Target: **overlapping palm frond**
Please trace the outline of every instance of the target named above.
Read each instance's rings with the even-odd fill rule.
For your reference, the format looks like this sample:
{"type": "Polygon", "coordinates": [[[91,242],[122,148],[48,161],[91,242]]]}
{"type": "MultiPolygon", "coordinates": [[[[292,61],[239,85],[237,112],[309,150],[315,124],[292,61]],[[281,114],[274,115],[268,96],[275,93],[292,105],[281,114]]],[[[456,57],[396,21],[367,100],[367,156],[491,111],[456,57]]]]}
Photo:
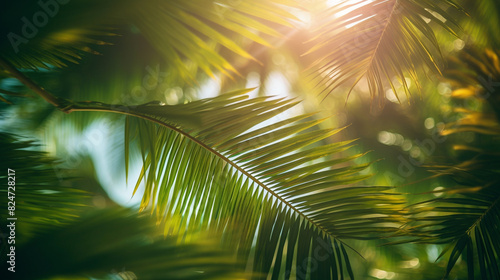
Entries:
{"type": "Polygon", "coordinates": [[[127,14],[130,10],[132,1],[126,1],[119,5],[117,1],[43,1],[24,0],[13,2],[2,2],[1,7],[1,22],[0,32],[3,39],[0,44],[1,55],[19,69],[34,69],[56,67],[63,67],[70,63],[78,63],[84,54],[96,53],[95,46],[109,44],[107,40],[110,36],[116,35],[112,25],[117,23],[117,14],[127,14]]]}
{"type": "Polygon", "coordinates": [[[451,1],[379,0],[374,1],[359,1],[355,3],[351,1],[345,1],[330,8],[325,14],[326,22],[320,26],[317,37],[313,40],[314,45],[308,53],[317,53],[319,57],[313,65],[315,69],[319,68],[318,80],[326,83],[330,92],[339,86],[348,83],[356,85],[362,78],[366,78],[372,97],[377,97],[381,105],[384,100],[386,87],[392,89],[396,94],[399,82],[408,96],[410,92],[410,85],[406,79],[410,78],[420,89],[418,70],[423,64],[440,74],[440,62],[441,56],[438,43],[433,30],[433,24],[440,26],[453,34],[457,34],[459,27],[457,22],[446,10],[450,8],[461,9],[451,1]]]}
{"type": "Polygon", "coordinates": [[[188,1],[163,1],[153,0],[145,5],[141,5],[134,21],[138,27],[171,65],[177,69],[184,78],[194,78],[191,73],[189,64],[186,64],[184,58],[187,58],[208,75],[213,75],[213,69],[230,76],[238,73],[230,62],[222,56],[215,44],[221,46],[245,59],[256,59],[236,42],[244,38],[271,47],[271,45],[265,38],[282,36],[277,30],[271,27],[267,23],[290,26],[290,21],[296,18],[287,10],[296,5],[293,1],[284,1],[274,0],[270,1],[260,0],[250,2],[241,0],[226,0],[206,1],[202,0],[188,1]]]}
{"type": "Polygon", "coordinates": [[[222,95],[218,97],[175,106],[149,105],[131,109],[135,114],[139,113],[164,126],[156,126],[142,120],[128,118],[126,129],[126,146],[135,138],[140,146],[144,164],[136,190],[143,181],[145,185],[141,207],[157,214],[158,222],[165,222],[165,234],[177,234],[195,229],[214,231],[223,234],[223,242],[247,254],[245,258],[253,265],[253,270],[276,279],[295,277],[302,279],[344,279],[346,274],[353,278],[344,239],[368,239],[387,235],[394,231],[401,220],[398,211],[404,201],[392,192],[391,187],[368,187],[351,185],[370,176],[358,173],[369,165],[349,163],[363,155],[341,157],[340,152],[347,150],[353,141],[324,144],[327,139],[342,129],[318,129],[317,125],[323,121],[313,118],[313,113],[275,121],[270,119],[296,104],[292,100],[264,97],[249,99],[246,93],[250,90],[243,90],[222,95]],[[177,126],[164,112],[171,115],[176,114],[193,117],[192,122],[177,126]],[[171,217],[180,217],[174,223],[171,217]]]}
{"type": "Polygon", "coordinates": [[[284,7],[294,6],[293,1],[255,1],[251,4],[245,1],[166,1],[156,0],[140,1],[88,1],[75,0],[62,4],[50,0],[47,5],[42,5],[35,1],[20,1],[2,4],[2,22],[1,35],[5,38],[0,45],[2,56],[18,68],[28,68],[32,69],[64,66],[69,62],[78,63],[84,53],[97,53],[94,46],[109,44],[107,36],[125,33],[120,28],[132,28],[143,34],[180,76],[194,81],[193,70],[200,69],[212,76],[214,70],[229,74],[235,74],[235,69],[220,53],[217,46],[222,46],[241,57],[248,59],[253,59],[252,55],[246,52],[238,42],[243,38],[268,46],[272,46],[264,37],[278,37],[281,33],[265,24],[271,22],[283,25],[289,25],[289,20],[296,19],[284,7]]]}
{"type": "MultiPolygon", "coordinates": [[[[88,194],[82,190],[73,188],[63,183],[64,178],[56,160],[47,156],[44,152],[38,151],[36,144],[32,141],[25,140],[18,136],[2,132],[0,132],[0,154],[2,155],[0,180],[13,182],[10,189],[7,185],[0,189],[0,200],[5,207],[1,216],[17,218],[18,242],[22,242],[38,232],[61,226],[77,217],[82,210],[88,198],[88,194]],[[7,212],[9,206],[16,210],[7,212]],[[11,177],[8,181],[7,177],[11,177]]],[[[8,243],[2,242],[3,246],[8,243]]]]}
{"type": "Polygon", "coordinates": [[[453,146],[455,150],[461,153],[461,162],[456,165],[434,166],[438,174],[449,176],[456,182],[456,186],[448,189],[436,191],[437,198],[411,206],[412,221],[407,229],[416,236],[418,242],[450,244],[447,250],[452,249],[446,270],[446,277],[461,256],[467,263],[469,279],[499,279],[500,249],[499,235],[500,235],[500,150],[498,143],[500,135],[498,116],[488,110],[498,111],[498,100],[499,92],[496,81],[500,81],[500,70],[497,54],[491,50],[479,51],[468,48],[461,52],[450,70],[447,75],[456,88],[451,95],[459,100],[468,100],[462,105],[457,105],[456,111],[465,115],[457,121],[449,123],[443,133],[447,135],[454,134],[473,133],[477,139],[475,144],[464,143],[453,146]]]}
{"type": "MultiPolygon", "coordinates": [[[[87,193],[78,189],[63,185],[68,182],[60,176],[61,171],[57,166],[58,162],[39,151],[32,141],[24,141],[18,136],[0,132],[0,150],[2,155],[0,179],[7,181],[6,174],[13,174],[15,184],[12,189],[4,188],[0,189],[2,205],[13,208],[11,218],[17,218],[16,222],[16,268],[15,273],[16,279],[80,279],[131,279],[245,279],[249,277],[238,270],[232,252],[221,250],[215,240],[205,240],[179,245],[175,237],[164,238],[154,226],[154,222],[144,217],[137,217],[133,210],[117,209],[106,209],[84,214],[81,218],[83,207],[89,202],[87,193]],[[126,233],[117,239],[117,233],[126,233]]],[[[10,252],[5,238],[9,234],[2,234],[1,261],[6,262],[5,256],[10,252]]]]}
{"type": "Polygon", "coordinates": [[[498,48],[500,45],[497,34],[500,34],[500,2],[493,0],[485,0],[483,1],[462,1],[463,7],[469,11],[470,17],[466,19],[465,24],[463,24],[464,28],[469,36],[468,40],[483,47],[491,47],[498,48]]]}
{"type": "Polygon", "coordinates": [[[180,245],[176,241],[175,237],[164,238],[156,229],[153,220],[138,216],[132,209],[112,209],[93,211],[61,228],[55,228],[45,233],[36,236],[26,243],[17,246],[17,262],[16,279],[106,279],[113,280],[157,279],[249,279],[248,275],[237,270],[236,261],[230,251],[220,249],[216,241],[208,239],[194,241],[180,245]]]}
{"type": "Polygon", "coordinates": [[[478,274],[483,279],[496,279],[500,277],[499,270],[499,262],[500,244],[498,240],[500,218],[500,183],[498,179],[490,180],[499,177],[499,170],[491,170],[491,166],[499,166],[500,158],[497,156],[493,158],[479,158],[467,162],[462,165],[440,171],[452,176],[457,180],[459,185],[454,188],[439,191],[438,195],[444,196],[410,206],[411,220],[409,230],[410,234],[417,237],[416,242],[435,244],[451,244],[440,254],[443,255],[451,249],[451,254],[449,258],[445,278],[449,274],[459,258],[467,262],[469,279],[477,279],[478,274]],[[458,169],[463,167],[466,171],[458,169]]]}
{"type": "MultiPolygon", "coordinates": [[[[450,58],[449,69],[445,73],[448,80],[455,89],[451,94],[456,100],[467,101],[462,103],[466,105],[475,102],[478,104],[473,108],[468,108],[462,105],[457,109],[461,113],[465,113],[465,117],[456,123],[448,125],[448,130],[455,126],[459,126],[467,130],[485,134],[496,134],[500,131],[498,127],[498,120],[500,116],[500,52],[487,48],[480,50],[471,46],[467,46],[464,50],[450,58]],[[482,126],[484,129],[477,129],[482,126]]],[[[458,132],[454,130],[447,133],[458,132]]]]}

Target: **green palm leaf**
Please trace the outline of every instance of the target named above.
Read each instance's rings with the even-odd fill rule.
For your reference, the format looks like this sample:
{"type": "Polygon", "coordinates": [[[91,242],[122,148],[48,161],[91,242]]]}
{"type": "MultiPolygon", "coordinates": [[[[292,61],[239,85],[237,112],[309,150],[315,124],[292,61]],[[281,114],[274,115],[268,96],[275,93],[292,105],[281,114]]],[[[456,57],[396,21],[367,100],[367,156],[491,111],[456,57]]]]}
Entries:
{"type": "Polygon", "coordinates": [[[302,115],[274,122],[269,120],[297,103],[291,100],[265,97],[250,99],[245,94],[250,90],[243,90],[222,95],[218,97],[175,106],[149,105],[129,109],[134,113],[163,125],[157,126],[143,120],[132,118],[127,119],[126,146],[135,138],[140,146],[144,164],[136,189],[144,182],[145,186],[141,207],[157,214],[159,223],[164,222],[165,234],[178,234],[188,230],[202,229],[222,233],[224,242],[247,254],[244,260],[253,263],[253,270],[276,279],[284,275],[302,278],[308,275],[314,279],[343,279],[346,273],[353,277],[344,239],[368,239],[387,235],[395,229],[399,221],[397,208],[405,201],[392,194],[390,187],[355,187],[351,185],[370,176],[359,174],[368,164],[345,165],[363,155],[339,158],[339,153],[351,147],[351,141],[328,144],[322,142],[342,129],[319,129],[315,127],[324,120],[311,119],[312,114],[302,115]],[[200,118],[198,122],[180,126],[169,120],[175,114],[200,118]],[[182,217],[174,221],[171,217],[182,217]]]}
{"type": "Polygon", "coordinates": [[[497,237],[500,233],[498,226],[500,222],[500,183],[497,179],[487,180],[500,177],[498,170],[487,170],[492,166],[499,166],[500,161],[498,156],[492,159],[475,160],[445,171],[445,173],[450,173],[463,184],[473,184],[442,191],[447,197],[433,199],[410,206],[411,222],[406,230],[417,237],[417,242],[436,244],[450,244],[441,255],[452,249],[446,270],[446,278],[461,255],[466,260],[470,279],[477,279],[474,273],[475,268],[479,271],[482,279],[496,279],[500,277],[498,266],[499,262],[500,244],[497,237]],[[467,171],[457,171],[461,167],[467,171]]]}
{"type": "Polygon", "coordinates": [[[64,227],[51,230],[36,236],[28,242],[18,246],[17,251],[18,258],[15,275],[17,279],[118,279],[123,280],[146,279],[248,279],[247,275],[238,271],[235,266],[236,262],[229,251],[220,249],[217,243],[207,238],[182,244],[178,244],[175,237],[164,238],[154,227],[154,222],[144,217],[139,217],[128,209],[107,209],[98,211],[93,211],[75,220],[64,227]]]}
{"type": "Polygon", "coordinates": [[[314,45],[308,53],[317,53],[319,57],[312,65],[319,70],[318,80],[327,84],[327,88],[330,92],[339,86],[348,83],[352,83],[354,87],[362,78],[366,78],[372,98],[377,97],[380,103],[384,102],[385,89],[390,87],[396,94],[397,85],[393,82],[395,76],[408,96],[410,87],[405,78],[410,77],[419,89],[420,87],[417,71],[421,64],[440,74],[440,52],[437,40],[431,24],[437,24],[455,35],[459,30],[457,22],[446,10],[452,7],[459,8],[451,1],[378,0],[374,1],[361,1],[355,4],[343,3],[334,6],[325,12],[326,23],[320,26],[317,36],[313,39],[314,45]]]}
{"type": "MultiPolygon", "coordinates": [[[[449,124],[447,128],[458,128],[474,130],[474,128],[479,129],[480,133],[484,133],[492,135],[498,134],[499,128],[498,120],[500,117],[500,96],[499,92],[500,80],[500,52],[489,48],[479,49],[471,46],[467,46],[454,56],[451,56],[448,63],[450,65],[445,73],[445,76],[455,89],[451,95],[457,100],[465,100],[471,103],[479,104],[470,108],[460,107],[455,110],[465,115],[462,119],[454,123],[449,124]]],[[[447,133],[452,133],[455,131],[447,131],[447,133]]]]}
{"type": "Polygon", "coordinates": [[[11,3],[2,3],[1,12],[2,25],[0,32],[2,38],[8,38],[0,43],[0,48],[2,56],[18,68],[31,69],[58,67],[63,67],[70,63],[78,63],[84,54],[97,53],[94,48],[99,45],[107,45],[109,37],[116,35],[111,25],[117,23],[116,16],[122,13],[128,13],[131,1],[124,2],[119,7],[115,1],[39,1],[25,0],[11,3]]]}
{"type": "Polygon", "coordinates": [[[497,83],[500,79],[500,67],[498,63],[498,55],[493,51],[488,49],[481,51],[468,47],[451,59],[450,70],[446,72],[448,79],[456,88],[451,95],[457,100],[469,100],[465,104],[471,106],[456,106],[455,111],[462,114],[457,121],[448,123],[442,134],[446,135],[472,133],[477,139],[477,143],[455,145],[454,149],[464,158],[458,164],[434,166],[439,175],[451,176],[458,186],[445,190],[435,191],[446,195],[410,206],[411,221],[406,229],[417,238],[417,242],[450,244],[441,256],[451,249],[445,276],[446,278],[461,255],[466,262],[468,269],[468,279],[475,279],[496,279],[500,278],[499,266],[500,262],[500,243],[498,237],[500,233],[500,168],[500,151],[498,147],[498,138],[500,134],[500,125],[498,121],[499,104],[497,83]]]}
{"type": "MultiPolygon", "coordinates": [[[[47,156],[44,152],[39,151],[39,147],[32,141],[26,140],[18,136],[2,132],[0,132],[0,154],[2,155],[0,180],[14,182],[13,188],[8,188],[7,182],[0,192],[0,202],[6,207],[2,212],[2,218],[14,217],[18,219],[16,223],[18,231],[17,241],[22,242],[38,232],[64,225],[76,218],[84,208],[89,196],[85,191],[73,188],[68,185],[62,174],[64,170],[60,169],[56,160],[47,156]],[[7,212],[7,206],[14,206],[15,210],[11,214],[7,212]],[[12,177],[8,181],[7,177],[12,177]]],[[[8,243],[2,242],[2,247],[8,243]]],[[[4,248],[2,248],[2,256],[4,248]]]]}
{"type": "Polygon", "coordinates": [[[500,9],[500,2],[493,0],[485,0],[483,1],[465,1],[463,4],[465,9],[470,12],[470,16],[463,24],[464,28],[469,36],[467,39],[482,47],[491,47],[498,48],[500,43],[496,35],[500,32],[500,19],[499,15],[500,9]]]}
{"type": "Polygon", "coordinates": [[[280,33],[266,24],[266,22],[289,26],[289,21],[296,18],[285,9],[295,6],[294,1],[284,1],[274,0],[270,1],[260,0],[250,2],[246,1],[230,1],[226,0],[208,1],[201,0],[189,1],[162,1],[154,0],[138,8],[138,13],[134,15],[136,25],[170,64],[175,66],[181,77],[194,79],[189,64],[186,64],[184,58],[187,58],[203,71],[209,75],[213,76],[213,69],[230,76],[235,75],[237,71],[226,58],[222,56],[217,46],[221,46],[238,56],[248,59],[254,59],[252,55],[247,52],[236,42],[235,38],[245,38],[271,48],[271,44],[263,37],[279,37],[280,33]]]}
{"type": "MultiPolygon", "coordinates": [[[[15,209],[14,216],[6,216],[16,218],[16,279],[97,279],[152,279],[244,279],[248,277],[236,269],[232,253],[220,249],[216,241],[207,240],[178,245],[176,237],[164,238],[154,226],[154,221],[143,217],[136,217],[132,210],[118,209],[108,209],[87,213],[80,217],[83,207],[89,202],[87,193],[78,189],[66,186],[69,180],[60,177],[63,170],[59,169],[56,160],[48,157],[45,153],[37,151],[37,146],[31,141],[24,141],[21,137],[5,133],[0,133],[0,149],[2,156],[0,179],[6,182],[8,173],[14,174],[16,184],[14,190],[5,188],[0,189],[2,205],[8,206],[9,198],[14,194],[15,209]]],[[[1,261],[5,262],[10,246],[6,238],[8,234],[2,234],[1,261]]],[[[192,232],[192,236],[202,236],[192,232]]]]}
{"type": "Polygon", "coordinates": [[[54,4],[49,9],[35,1],[21,1],[3,4],[1,17],[3,22],[0,35],[10,39],[0,42],[1,55],[17,68],[64,67],[69,62],[77,64],[85,53],[96,53],[95,46],[110,44],[109,36],[126,33],[122,28],[130,28],[143,34],[181,77],[194,81],[193,69],[199,69],[212,76],[214,70],[233,76],[237,72],[227,59],[221,55],[218,49],[220,45],[238,56],[248,59],[253,59],[252,55],[245,51],[235,38],[250,40],[268,46],[272,46],[265,38],[281,36],[279,32],[264,23],[270,22],[282,25],[290,25],[288,21],[296,18],[283,7],[296,5],[292,2],[258,0],[251,4],[244,1],[166,1],[156,0],[140,1],[88,1],[74,0],[61,5],[58,1],[46,1],[54,4]],[[40,14],[45,15],[46,20],[42,22],[36,21],[40,14]]]}

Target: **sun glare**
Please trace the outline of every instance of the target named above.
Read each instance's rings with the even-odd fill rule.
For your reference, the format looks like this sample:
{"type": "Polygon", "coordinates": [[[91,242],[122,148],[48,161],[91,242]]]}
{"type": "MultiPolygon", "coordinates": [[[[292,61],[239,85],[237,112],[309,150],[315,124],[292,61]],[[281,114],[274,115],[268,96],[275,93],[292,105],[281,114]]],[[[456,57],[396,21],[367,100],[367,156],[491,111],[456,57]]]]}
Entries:
{"type": "MultiPolygon", "coordinates": [[[[326,3],[327,7],[332,7],[337,6],[344,7],[338,10],[338,12],[334,13],[334,17],[337,18],[341,17],[373,1],[374,0],[327,0],[326,3]]],[[[360,22],[360,21],[352,23],[346,26],[346,28],[349,28],[355,25],[360,22]]]]}
{"type": "Polygon", "coordinates": [[[355,4],[361,2],[365,2],[366,0],[326,0],[327,6],[331,7],[337,5],[342,4],[346,5],[350,5],[355,4]]]}

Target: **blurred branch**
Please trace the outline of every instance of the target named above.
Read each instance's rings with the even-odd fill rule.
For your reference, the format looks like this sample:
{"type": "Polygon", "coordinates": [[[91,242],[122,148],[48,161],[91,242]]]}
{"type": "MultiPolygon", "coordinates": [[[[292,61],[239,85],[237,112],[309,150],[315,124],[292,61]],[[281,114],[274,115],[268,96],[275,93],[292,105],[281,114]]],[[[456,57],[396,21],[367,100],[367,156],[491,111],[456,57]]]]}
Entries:
{"type": "Polygon", "coordinates": [[[8,104],[12,104],[13,103],[9,101],[1,96],[0,97],[0,101],[1,101],[8,104]]]}
{"type": "Polygon", "coordinates": [[[11,96],[20,97],[30,97],[30,98],[33,96],[23,94],[17,93],[2,89],[0,89],[0,93],[3,94],[11,96]]]}
{"type": "MultiPolygon", "coordinates": [[[[93,101],[72,101],[55,96],[33,81],[0,56],[0,66],[25,85],[49,103],[56,107],[63,112],[68,113],[76,111],[91,111],[110,112],[134,116],[148,120],[168,127],[179,132],[179,130],[173,126],[166,125],[165,123],[151,117],[145,116],[139,113],[133,112],[132,106],[109,104],[93,101]]],[[[11,95],[16,94],[11,92],[3,90],[0,90],[1,93],[5,93],[11,95]]]]}
{"type": "Polygon", "coordinates": [[[144,119],[168,128],[181,134],[200,145],[206,149],[217,154],[221,157],[224,157],[188,133],[173,125],[171,125],[161,120],[138,112],[134,112],[133,108],[138,107],[143,105],[128,106],[113,104],[106,104],[101,102],[91,101],[73,101],[54,96],[29,78],[0,56],[0,67],[2,67],[10,73],[22,83],[39,95],[49,103],[56,107],[61,111],[69,114],[69,113],[77,111],[83,111],[106,112],[115,113],[133,116],[144,119]]]}

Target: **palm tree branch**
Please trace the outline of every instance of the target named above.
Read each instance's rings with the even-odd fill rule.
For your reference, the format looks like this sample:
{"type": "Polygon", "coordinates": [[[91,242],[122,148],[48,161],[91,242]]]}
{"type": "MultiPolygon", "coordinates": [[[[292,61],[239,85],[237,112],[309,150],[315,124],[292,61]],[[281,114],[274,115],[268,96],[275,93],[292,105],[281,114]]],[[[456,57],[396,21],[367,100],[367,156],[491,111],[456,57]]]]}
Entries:
{"type": "MultiPolygon", "coordinates": [[[[390,24],[391,19],[398,4],[398,0],[394,0],[394,4],[393,4],[390,12],[384,25],[382,29],[381,34],[378,39],[375,47],[373,50],[369,60],[368,65],[373,65],[373,61],[376,56],[377,53],[380,45],[383,40],[387,30],[390,24]]],[[[367,68],[364,73],[365,74],[360,75],[361,77],[365,75],[368,71],[369,68],[367,68]]],[[[359,82],[359,79],[356,81],[359,82]]]]}
{"type": "Polygon", "coordinates": [[[78,102],[69,102],[65,99],[64,106],[61,99],[56,97],[38,85],[18,70],[13,67],[10,63],[0,58],[0,65],[20,81],[43,98],[48,102],[66,113],[77,112],[107,112],[127,115],[137,117],[152,122],[170,129],[184,136],[218,157],[222,159],[249,178],[301,216],[312,224],[319,228],[324,232],[330,234],[328,231],[311,219],[305,214],[262,182],[244,169],[216,150],[212,148],[196,137],[174,125],[169,124],[157,118],[133,111],[135,106],[127,106],[90,101],[78,102]]]}
{"type": "Polygon", "coordinates": [[[58,108],[62,105],[62,100],[59,98],[53,95],[38,85],[21,72],[14,67],[11,63],[0,56],[0,66],[6,70],[14,77],[29,88],[40,96],[49,103],[58,108]]]}
{"type": "MultiPolygon", "coordinates": [[[[316,67],[318,72],[314,78],[323,81],[328,80],[321,92],[329,93],[347,82],[351,83],[347,96],[363,78],[367,79],[372,97],[376,96],[383,97],[385,92],[385,83],[389,83],[394,91],[392,83],[393,76],[399,80],[405,93],[410,94],[409,86],[405,80],[406,73],[420,87],[416,73],[416,69],[422,65],[426,66],[440,74],[440,68],[435,57],[441,57],[441,51],[432,27],[423,18],[429,19],[452,34],[457,36],[458,23],[447,11],[431,1],[394,0],[388,1],[367,1],[349,5],[345,3],[338,4],[326,11],[324,16],[326,23],[318,27],[318,34],[310,42],[315,43],[306,54],[317,56],[310,68],[316,67]]],[[[458,6],[449,1],[445,1],[444,5],[462,11],[458,6]]]]}
{"type": "MultiPolygon", "coordinates": [[[[245,192],[233,194],[240,202],[232,202],[251,228],[257,226],[257,222],[276,224],[279,220],[268,220],[267,212],[282,209],[277,213],[286,217],[297,215],[293,218],[302,223],[299,239],[317,237],[337,247],[336,257],[348,264],[348,259],[342,257],[345,243],[338,238],[354,238],[363,239],[370,235],[391,231],[393,227],[382,225],[399,221],[387,211],[397,215],[392,209],[378,209],[379,200],[369,198],[382,194],[389,195],[387,188],[379,187],[354,188],[342,187],[364,179],[367,175],[356,176],[342,169],[332,169],[318,177],[311,176],[313,172],[359,157],[343,158],[311,164],[310,168],[300,167],[304,159],[295,155],[287,155],[291,164],[276,158],[287,156],[286,150],[299,150],[331,135],[339,130],[315,130],[296,135],[293,126],[300,117],[282,123],[286,127],[274,130],[274,140],[259,148],[260,143],[268,136],[253,131],[247,132],[250,128],[294,105],[295,101],[278,99],[247,101],[248,96],[244,95],[252,89],[241,90],[210,99],[174,106],[150,103],[134,106],[123,106],[92,101],[78,102],[56,98],[21,73],[4,62],[3,67],[49,102],[64,112],[91,111],[109,112],[138,117],[176,134],[171,142],[168,135],[156,130],[154,126],[141,126],[140,138],[144,164],[138,183],[145,178],[147,191],[143,195],[143,204],[147,205],[151,199],[158,202],[157,212],[188,214],[189,203],[201,199],[202,192],[208,192],[210,196],[217,195],[201,182],[207,180],[198,176],[228,176],[225,181],[231,184],[247,186],[245,192]],[[159,174],[167,171],[174,176],[193,176],[194,189],[172,189],[173,180],[159,174]],[[350,212],[347,205],[331,208],[333,203],[327,203],[340,195],[352,194],[340,203],[351,205],[367,205],[366,210],[359,212],[350,212]],[[198,162],[203,165],[184,170],[197,151],[199,146],[205,159],[198,162]],[[159,162],[167,160],[167,153],[171,150],[179,154],[173,156],[175,169],[166,169],[159,162]],[[267,168],[264,173],[258,171],[254,174],[249,170],[273,159],[277,168],[267,168]],[[242,149],[232,140],[239,136],[244,144],[245,139],[260,139],[255,143],[242,149]],[[355,218],[354,223],[346,224],[338,214],[342,212],[355,218]],[[245,203],[255,211],[251,216],[245,215],[241,203],[245,203]],[[293,196],[287,199],[296,190],[311,199],[298,199],[293,196]],[[173,190],[176,195],[169,205],[167,190],[173,190]],[[379,211],[383,218],[368,218],[369,213],[379,211]],[[279,182],[290,184],[288,189],[271,186],[279,182]],[[290,183],[298,178],[308,184],[297,185],[290,183]],[[335,227],[326,216],[340,221],[335,227]],[[256,193],[252,191],[254,183],[261,189],[256,193]],[[291,169],[284,173],[279,170],[284,166],[291,169]],[[280,144],[271,144],[277,139],[283,139],[280,144]],[[166,143],[172,143],[176,146],[161,146],[166,143]],[[307,175],[313,180],[308,183],[307,175]],[[320,196],[317,191],[324,191],[320,196]],[[216,147],[227,147],[220,150],[216,147]]],[[[332,146],[320,153],[321,149],[309,149],[309,154],[302,154],[311,160],[344,149],[342,145],[332,146]]],[[[217,226],[223,231],[239,220],[222,222],[217,226]]],[[[302,122],[297,131],[305,130],[318,122],[302,122]]],[[[275,231],[263,229],[257,234],[260,240],[275,231]]],[[[199,215],[185,221],[191,224],[207,219],[199,215]]],[[[240,237],[233,237],[246,242],[250,241],[252,231],[240,237]]],[[[205,209],[212,209],[211,202],[201,203],[205,209]]],[[[273,244],[277,250],[283,250],[285,245],[273,244]]],[[[402,204],[397,199],[387,205],[402,204]]],[[[297,260],[310,253],[304,251],[297,260]]],[[[224,201],[218,196],[214,203],[224,201]]],[[[220,210],[224,216],[228,210],[220,210]]],[[[291,252],[287,258],[295,256],[291,252]]],[[[184,184],[191,184],[189,179],[184,184]]],[[[262,269],[267,270],[265,264],[262,269]]]]}

